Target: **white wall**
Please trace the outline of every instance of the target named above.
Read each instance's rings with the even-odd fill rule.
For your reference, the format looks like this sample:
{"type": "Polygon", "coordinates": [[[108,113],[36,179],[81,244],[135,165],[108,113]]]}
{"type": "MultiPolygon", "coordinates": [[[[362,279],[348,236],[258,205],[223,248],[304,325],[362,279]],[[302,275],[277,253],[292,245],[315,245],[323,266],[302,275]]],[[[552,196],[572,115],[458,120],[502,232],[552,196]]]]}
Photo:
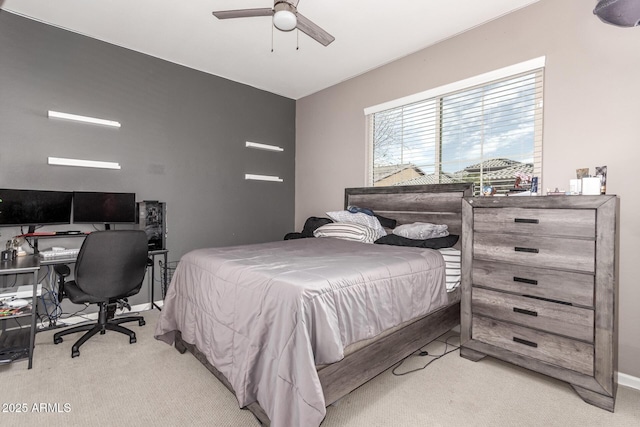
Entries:
{"type": "Polygon", "coordinates": [[[344,187],[365,186],[366,127],[363,108],[544,55],[547,59],[545,78],[543,187],[567,187],[577,168],[608,165],[607,193],[619,195],[621,200],[620,229],[619,348],[619,371],[640,378],[640,311],[635,307],[640,300],[640,288],[635,270],[640,252],[640,205],[637,186],[637,171],[640,160],[640,77],[640,28],[623,29],[602,23],[591,13],[596,2],[580,0],[543,0],[533,5],[353,79],[297,101],[296,128],[296,229],[300,230],[307,217],[342,208],[344,187]]]}

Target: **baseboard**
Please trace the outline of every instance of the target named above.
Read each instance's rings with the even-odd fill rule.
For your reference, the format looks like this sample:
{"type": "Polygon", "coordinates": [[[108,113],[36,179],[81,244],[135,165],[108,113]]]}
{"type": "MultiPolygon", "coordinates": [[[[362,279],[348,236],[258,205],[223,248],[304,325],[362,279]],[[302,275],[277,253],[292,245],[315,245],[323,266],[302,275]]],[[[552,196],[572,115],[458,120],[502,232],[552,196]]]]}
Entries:
{"type": "MultiPolygon", "coordinates": [[[[89,313],[82,316],[77,316],[71,317],[64,319],[60,319],[56,327],[72,326],[81,323],[98,319],[98,312],[92,312],[94,313],[89,313]]],[[[132,306],[131,305],[131,310],[117,310],[115,314],[116,317],[121,316],[132,315],[137,312],[141,312],[146,311],[153,309],[152,303],[144,303],[132,306]]],[[[48,329],[49,325],[48,322],[43,322],[41,327],[38,329],[48,329]]],[[[161,307],[163,301],[157,301],[156,304],[161,307]]]]}
{"type": "Polygon", "coordinates": [[[640,390],[640,378],[636,377],[626,374],[622,373],[618,373],[618,381],[619,385],[620,385],[640,390]]]}

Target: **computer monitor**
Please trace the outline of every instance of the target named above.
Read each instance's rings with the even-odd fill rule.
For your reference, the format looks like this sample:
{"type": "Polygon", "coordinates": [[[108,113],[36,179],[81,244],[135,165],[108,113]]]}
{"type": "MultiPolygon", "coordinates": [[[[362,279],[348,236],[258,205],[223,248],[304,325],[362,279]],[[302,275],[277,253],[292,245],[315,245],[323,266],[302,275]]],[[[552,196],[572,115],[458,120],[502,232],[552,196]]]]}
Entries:
{"type": "Polygon", "coordinates": [[[70,224],[71,218],[72,192],[33,190],[9,189],[0,189],[0,227],[29,226],[29,232],[34,232],[36,226],[42,225],[65,224],[70,224]]]}
{"type": "Polygon", "coordinates": [[[135,193],[92,192],[74,192],[73,197],[73,223],[81,223],[104,224],[107,226],[110,224],[135,223],[136,219],[136,212],[135,193]]]}

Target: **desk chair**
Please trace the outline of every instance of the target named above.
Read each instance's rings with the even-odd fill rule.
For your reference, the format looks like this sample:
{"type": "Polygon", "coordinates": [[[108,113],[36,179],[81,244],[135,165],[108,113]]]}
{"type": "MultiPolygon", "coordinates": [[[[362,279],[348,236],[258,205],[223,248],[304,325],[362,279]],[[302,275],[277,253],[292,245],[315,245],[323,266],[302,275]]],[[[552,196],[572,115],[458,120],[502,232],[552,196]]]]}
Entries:
{"type": "Polygon", "coordinates": [[[70,272],[63,269],[56,269],[64,284],[64,293],[74,304],[94,303],[99,305],[99,316],[97,324],[82,325],[70,328],[54,334],[54,344],[63,342],[62,336],[82,331],[87,331],[72,347],[72,357],[79,356],[79,347],[97,333],[104,334],[108,330],[119,332],[129,336],[131,345],[136,342],[135,332],[119,325],[126,322],[138,321],[140,327],[146,323],[141,315],[114,319],[108,319],[107,311],[109,305],[138,293],[143,283],[147,265],[147,234],[141,230],[113,230],[93,232],[86,237],[79,252],[75,266],[75,280],[64,282],[64,275],[70,272]]]}

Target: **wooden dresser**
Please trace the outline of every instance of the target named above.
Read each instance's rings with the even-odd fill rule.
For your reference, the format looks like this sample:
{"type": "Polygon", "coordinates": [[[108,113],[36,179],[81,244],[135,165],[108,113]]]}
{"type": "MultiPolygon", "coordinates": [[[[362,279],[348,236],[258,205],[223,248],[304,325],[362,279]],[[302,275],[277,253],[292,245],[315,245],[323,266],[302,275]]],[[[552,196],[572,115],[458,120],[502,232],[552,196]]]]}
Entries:
{"type": "Polygon", "coordinates": [[[461,332],[461,356],[476,361],[487,355],[566,381],[587,402],[610,411],[614,410],[617,382],[617,333],[616,329],[617,251],[616,225],[618,198],[606,196],[489,197],[463,199],[461,332]]]}

